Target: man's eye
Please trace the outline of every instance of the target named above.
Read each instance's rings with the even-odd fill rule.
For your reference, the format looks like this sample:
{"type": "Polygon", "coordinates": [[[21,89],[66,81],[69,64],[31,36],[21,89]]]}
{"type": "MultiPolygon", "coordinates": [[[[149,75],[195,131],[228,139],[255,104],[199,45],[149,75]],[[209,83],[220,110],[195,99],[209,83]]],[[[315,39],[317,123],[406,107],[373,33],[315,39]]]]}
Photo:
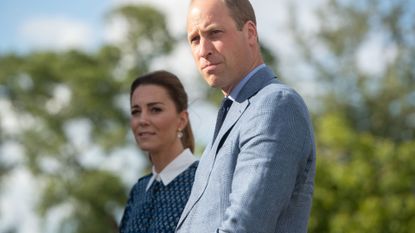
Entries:
{"type": "Polygon", "coordinates": [[[195,36],[191,38],[190,41],[192,44],[195,43],[197,43],[198,42],[200,37],[199,36],[195,36]]]}
{"type": "Polygon", "coordinates": [[[220,30],[214,30],[210,32],[209,36],[211,40],[213,40],[218,39],[221,35],[222,31],[220,30]]]}

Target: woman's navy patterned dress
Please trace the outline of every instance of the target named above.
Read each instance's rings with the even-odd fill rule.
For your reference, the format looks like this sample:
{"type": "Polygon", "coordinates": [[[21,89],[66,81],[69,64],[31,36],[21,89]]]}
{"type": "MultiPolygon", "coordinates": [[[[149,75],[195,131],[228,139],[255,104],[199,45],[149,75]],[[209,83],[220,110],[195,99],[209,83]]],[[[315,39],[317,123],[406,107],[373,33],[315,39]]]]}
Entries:
{"type": "Polygon", "coordinates": [[[147,185],[152,175],[148,175],[139,179],[132,189],[121,221],[120,229],[120,233],[173,233],[188,199],[190,194],[194,179],[194,175],[199,161],[195,161],[190,167],[175,178],[172,182],[165,186],[160,182],[155,180],[149,189],[146,191],[147,185]]]}

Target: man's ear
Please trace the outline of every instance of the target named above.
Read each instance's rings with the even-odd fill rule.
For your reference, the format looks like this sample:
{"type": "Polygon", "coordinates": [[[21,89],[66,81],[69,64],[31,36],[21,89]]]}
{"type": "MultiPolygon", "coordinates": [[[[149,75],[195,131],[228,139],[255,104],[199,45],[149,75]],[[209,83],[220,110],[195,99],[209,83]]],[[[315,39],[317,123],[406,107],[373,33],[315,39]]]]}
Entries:
{"type": "Polygon", "coordinates": [[[258,43],[258,38],[257,29],[255,23],[252,21],[250,20],[245,23],[244,28],[246,35],[250,43],[250,44],[255,43],[255,44],[258,43]]]}

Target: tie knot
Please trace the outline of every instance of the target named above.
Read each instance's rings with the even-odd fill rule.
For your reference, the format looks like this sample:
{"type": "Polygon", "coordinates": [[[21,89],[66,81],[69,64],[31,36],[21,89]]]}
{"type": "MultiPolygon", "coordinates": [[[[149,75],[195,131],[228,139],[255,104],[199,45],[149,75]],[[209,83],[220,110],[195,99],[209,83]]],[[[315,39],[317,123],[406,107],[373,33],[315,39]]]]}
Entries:
{"type": "Polygon", "coordinates": [[[222,124],[226,117],[228,111],[233,102],[232,100],[226,97],[222,100],[222,101],[220,109],[219,109],[216,123],[213,140],[214,141],[222,125],[222,124]]]}
{"type": "Polygon", "coordinates": [[[226,97],[222,100],[222,107],[220,108],[226,109],[224,110],[228,111],[233,102],[230,98],[226,97]]]}

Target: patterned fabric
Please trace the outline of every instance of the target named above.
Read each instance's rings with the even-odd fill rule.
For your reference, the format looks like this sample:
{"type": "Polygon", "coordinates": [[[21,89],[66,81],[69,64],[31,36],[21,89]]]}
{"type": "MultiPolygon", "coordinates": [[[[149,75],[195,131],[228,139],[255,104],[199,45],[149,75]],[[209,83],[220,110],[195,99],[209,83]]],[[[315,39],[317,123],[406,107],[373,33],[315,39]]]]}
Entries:
{"type": "Polygon", "coordinates": [[[193,163],[190,167],[174,179],[174,180],[165,187],[160,181],[154,181],[149,190],[146,193],[146,187],[151,177],[151,174],[144,177],[140,178],[131,191],[130,196],[121,221],[120,233],[169,233],[174,231],[181,214],[190,194],[191,189],[194,179],[194,175],[199,161],[193,163]]]}

